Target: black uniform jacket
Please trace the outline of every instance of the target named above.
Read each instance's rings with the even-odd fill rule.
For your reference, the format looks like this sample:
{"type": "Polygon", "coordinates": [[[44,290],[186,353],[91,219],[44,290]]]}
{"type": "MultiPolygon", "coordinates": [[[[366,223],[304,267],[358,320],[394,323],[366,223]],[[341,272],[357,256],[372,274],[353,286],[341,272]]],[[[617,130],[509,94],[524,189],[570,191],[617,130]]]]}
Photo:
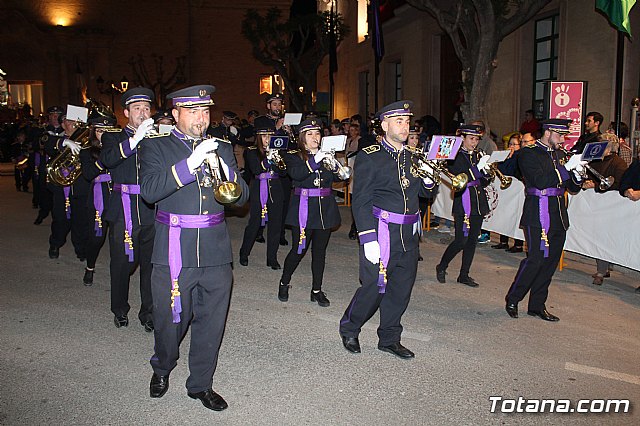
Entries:
{"type": "Polygon", "coordinates": [[[625,193],[627,189],[638,190],[640,189],[640,160],[635,160],[629,167],[623,175],[620,182],[619,193],[624,197],[626,197],[625,193]]]}
{"type": "MultiPolygon", "coordinates": [[[[489,211],[487,196],[485,188],[490,182],[484,174],[476,168],[480,158],[485,154],[480,151],[468,151],[461,147],[458,152],[455,159],[447,165],[448,170],[455,175],[462,173],[466,174],[469,182],[476,180],[480,180],[480,185],[469,187],[471,205],[470,216],[485,216],[489,211]]],[[[455,192],[452,210],[452,215],[464,215],[462,196],[465,190],[455,192]]]]}
{"type": "Polygon", "coordinates": [[[502,162],[498,163],[498,167],[499,171],[503,173],[506,176],[510,176],[514,177],[522,182],[522,175],[518,167],[518,159],[520,150],[518,150],[513,152],[511,156],[502,162]]]}
{"type": "MultiPolygon", "coordinates": [[[[360,244],[372,241],[377,241],[378,219],[372,214],[374,206],[387,211],[400,214],[414,214],[419,212],[419,202],[418,197],[428,197],[430,191],[426,188],[422,180],[411,172],[411,154],[403,149],[399,151],[383,139],[379,142],[364,148],[356,156],[354,167],[354,175],[352,201],[352,211],[359,234],[360,244]],[[404,176],[409,180],[409,185],[406,189],[402,187],[401,182],[404,170],[404,176]]],[[[414,232],[414,228],[421,230],[421,223],[414,225],[403,225],[389,223],[389,227],[391,251],[408,251],[418,247],[419,239],[419,232],[414,232]]]]}
{"type": "MultiPolygon", "coordinates": [[[[138,151],[140,144],[132,151],[130,147],[129,139],[136,131],[128,125],[125,129],[114,131],[104,131],[102,138],[102,149],[100,157],[100,161],[109,171],[112,177],[112,184],[141,184],[139,155],[138,151]]],[[[153,205],[145,202],[139,195],[130,194],[131,211],[133,226],[142,225],[153,225],[155,216],[155,210],[153,205]]],[[[104,211],[104,219],[113,222],[124,219],[121,196],[121,192],[113,191],[104,211]]]]}
{"type": "MultiPolygon", "coordinates": [[[[286,175],[286,171],[281,170],[266,159],[260,160],[259,156],[259,152],[256,146],[252,146],[247,149],[245,159],[245,169],[248,169],[252,178],[250,182],[250,199],[260,204],[260,180],[257,179],[257,176],[263,173],[271,173],[280,176],[286,175]]],[[[283,189],[278,179],[268,179],[267,184],[269,194],[268,203],[283,203],[283,189]]]]}
{"type": "MultiPolygon", "coordinates": [[[[212,214],[224,212],[224,206],[214,199],[214,189],[210,187],[202,187],[200,183],[203,177],[202,168],[198,169],[195,174],[191,174],[186,163],[196,144],[195,140],[189,139],[174,128],[171,134],[144,139],[139,146],[142,182],[141,194],[144,199],[151,203],[156,203],[158,210],[176,214],[195,215],[212,214]]],[[[182,228],[180,238],[183,267],[206,267],[227,264],[232,261],[231,245],[226,222],[212,227],[197,229],[182,228]]],[[[237,166],[231,144],[220,142],[217,150],[218,154],[230,168],[229,180],[237,183],[242,188],[242,195],[236,205],[243,205],[248,200],[249,191],[245,182],[238,174],[237,166]]],[[[168,265],[169,226],[155,221],[156,228],[152,260],[154,264],[168,265]]]]}
{"type": "MultiPolygon", "coordinates": [[[[316,164],[313,155],[309,153],[309,159],[305,161],[298,150],[292,150],[284,154],[283,158],[287,166],[287,173],[291,178],[294,192],[292,192],[285,224],[299,227],[299,221],[298,214],[299,210],[300,196],[295,193],[295,188],[332,188],[332,184],[340,179],[331,171],[327,170],[323,164],[316,164]]],[[[308,210],[307,229],[331,229],[340,225],[341,219],[335,198],[333,194],[325,197],[308,197],[308,210]]]]}
{"type": "MultiPolygon", "coordinates": [[[[580,188],[574,175],[566,170],[560,163],[564,161],[564,153],[548,148],[538,140],[535,144],[522,148],[518,158],[518,165],[523,176],[525,188],[536,188],[540,190],[548,188],[566,188],[572,192],[578,192],[580,188]]],[[[558,230],[562,229],[566,230],[569,226],[565,196],[548,197],[550,224],[550,229],[558,230]]],[[[520,225],[522,227],[531,226],[541,228],[539,212],[539,197],[534,195],[526,195],[520,225]]]]}
{"type": "Polygon", "coordinates": [[[228,141],[234,146],[238,141],[238,136],[233,134],[230,130],[230,128],[220,124],[214,126],[210,126],[207,132],[208,135],[221,139],[228,141]]]}
{"type": "MultiPolygon", "coordinates": [[[[93,179],[102,174],[108,174],[108,170],[104,166],[99,160],[94,159],[91,153],[91,148],[81,150],[80,154],[80,158],[82,170],[82,175],[84,179],[90,182],[90,187],[87,202],[87,207],[94,210],[94,194],[93,190],[94,186],[93,179]]],[[[105,211],[106,210],[110,195],[111,189],[111,182],[100,182],[105,211]]]]}
{"type": "MultiPolygon", "coordinates": [[[[56,157],[61,152],[68,149],[62,145],[64,141],[67,137],[63,134],[60,136],[56,136],[49,134],[42,137],[46,138],[44,144],[46,154],[50,157],[50,161],[56,157]]],[[[89,191],[89,181],[80,176],[71,186],[70,198],[79,198],[86,197],[89,191]]],[[[49,181],[48,188],[53,191],[62,190],[62,187],[49,181]]]]}

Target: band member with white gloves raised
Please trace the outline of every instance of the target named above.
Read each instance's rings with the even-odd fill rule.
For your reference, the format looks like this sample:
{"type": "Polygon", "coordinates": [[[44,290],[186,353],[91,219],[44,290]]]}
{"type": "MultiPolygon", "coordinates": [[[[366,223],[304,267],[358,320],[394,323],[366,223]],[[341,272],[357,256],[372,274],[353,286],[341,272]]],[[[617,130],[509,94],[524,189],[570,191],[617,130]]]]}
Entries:
{"type": "Polygon", "coordinates": [[[411,153],[404,149],[409,133],[412,101],[399,101],[386,106],[376,113],[385,134],[379,143],[367,147],[357,154],[355,162],[352,210],[358,231],[360,246],[359,274],[361,286],[357,289],[340,322],[339,330],[344,347],[351,353],[361,353],[358,337],[362,327],[379,308],[380,324],[378,328],[378,349],[395,355],[401,358],[413,358],[415,354],[401,344],[401,318],[408,305],[416,276],[419,252],[418,246],[421,227],[418,195],[426,197],[435,184],[429,179],[422,179],[412,171],[411,153]]]}

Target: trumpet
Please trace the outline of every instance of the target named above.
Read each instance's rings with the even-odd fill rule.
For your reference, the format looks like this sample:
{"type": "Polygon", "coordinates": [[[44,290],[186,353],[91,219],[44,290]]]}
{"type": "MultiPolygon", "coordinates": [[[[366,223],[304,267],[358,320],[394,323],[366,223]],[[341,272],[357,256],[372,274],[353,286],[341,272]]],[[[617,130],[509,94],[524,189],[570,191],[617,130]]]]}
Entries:
{"type": "MultiPolygon", "coordinates": [[[[200,183],[200,187],[206,187],[213,188],[215,200],[219,203],[225,205],[235,204],[242,194],[242,189],[236,182],[226,181],[222,178],[220,159],[215,149],[209,153],[210,157],[204,160],[205,168],[205,172],[203,178],[200,183]]],[[[201,132],[201,137],[204,137],[204,132],[200,125],[198,127],[201,132]]]]}
{"type": "MultiPolygon", "coordinates": [[[[586,172],[587,169],[599,182],[598,187],[600,191],[605,191],[609,189],[615,182],[615,178],[612,176],[605,177],[594,169],[588,164],[585,164],[583,170],[578,172],[580,176],[583,180],[589,179],[589,175],[586,172]]],[[[565,161],[560,163],[564,165],[568,159],[577,154],[568,151],[561,145],[555,148],[565,154],[565,161]]]]}
{"type": "Polygon", "coordinates": [[[512,183],[512,178],[504,175],[498,168],[497,163],[493,163],[489,164],[489,169],[487,173],[490,181],[494,180],[497,177],[500,181],[500,188],[503,190],[507,189],[512,183]]]}
{"type": "Polygon", "coordinates": [[[429,178],[437,185],[439,185],[441,181],[441,174],[445,176],[451,181],[454,191],[458,192],[464,189],[468,181],[468,177],[464,172],[454,176],[446,167],[444,163],[433,160],[428,160],[425,153],[418,148],[417,148],[406,145],[403,148],[411,153],[411,173],[421,178],[429,178]],[[433,171],[428,171],[427,167],[431,169],[433,171]]]}
{"type": "Polygon", "coordinates": [[[330,153],[332,155],[329,157],[324,159],[323,162],[326,169],[335,173],[336,173],[341,180],[345,180],[349,179],[352,173],[351,167],[343,165],[336,159],[335,154],[335,150],[332,149],[330,153]]]}
{"type": "Polygon", "coordinates": [[[278,149],[269,149],[267,155],[268,159],[270,157],[271,161],[281,170],[286,170],[287,167],[278,149]]]}

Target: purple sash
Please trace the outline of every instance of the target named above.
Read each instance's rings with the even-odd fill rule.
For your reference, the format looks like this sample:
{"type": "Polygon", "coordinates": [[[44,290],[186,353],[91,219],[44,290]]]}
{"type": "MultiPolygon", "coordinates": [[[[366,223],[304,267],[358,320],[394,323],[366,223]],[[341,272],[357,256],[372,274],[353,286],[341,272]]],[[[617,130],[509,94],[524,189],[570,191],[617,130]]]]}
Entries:
{"type": "Polygon", "coordinates": [[[272,172],[264,172],[255,177],[260,181],[260,191],[261,213],[261,226],[265,226],[268,221],[267,201],[268,197],[268,180],[274,179],[278,179],[280,177],[272,172]]]}
{"type": "Polygon", "coordinates": [[[172,283],[171,290],[171,307],[173,319],[173,323],[180,323],[181,303],[178,281],[179,276],[182,266],[182,259],[180,239],[181,228],[207,228],[212,227],[224,222],[225,216],[224,212],[220,212],[215,214],[199,215],[180,215],[158,210],[156,217],[156,221],[169,226],[169,235],[168,258],[171,279],[172,283]]]}
{"type": "Polygon", "coordinates": [[[130,194],[136,195],[140,194],[140,185],[132,184],[114,184],[113,190],[117,192],[121,192],[121,197],[123,209],[125,225],[124,244],[125,252],[129,258],[129,262],[134,262],[134,253],[132,237],[132,230],[131,205],[130,194]]]}
{"type": "Polygon", "coordinates": [[[563,196],[565,191],[564,188],[546,188],[542,190],[535,188],[526,188],[526,194],[539,197],[539,212],[541,227],[542,227],[540,248],[544,253],[546,259],[549,255],[549,249],[548,234],[550,226],[550,219],[548,205],[548,197],[563,196]]]}
{"type": "Polygon", "coordinates": [[[386,291],[387,275],[387,268],[390,256],[390,238],[388,226],[389,223],[408,225],[409,224],[414,224],[420,221],[420,211],[409,215],[395,213],[384,210],[373,205],[373,214],[378,220],[378,241],[380,249],[380,258],[378,284],[378,292],[383,295],[386,291]]]}
{"type": "Polygon", "coordinates": [[[299,210],[298,215],[300,230],[300,239],[297,251],[298,254],[302,254],[306,246],[306,237],[305,233],[308,217],[308,197],[315,197],[332,196],[332,188],[295,188],[294,193],[300,196],[299,210]]]}
{"type": "Polygon", "coordinates": [[[470,224],[469,219],[470,221],[471,205],[470,192],[469,188],[477,186],[480,184],[480,180],[473,180],[475,181],[468,182],[466,186],[465,190],[462,195],[462,203],[464,212],[463,227],[462,226],[464,236],[467,237],[469,232],[470,224]]]}
{"type": "Polygon", "coordinates": [[[96,236],[102,236],[102,216],[104,208],[104,204],[102,188],[101,182],[111,182],[111,176],[105,173],[97,176],[93,181],[93,193],[94,197],[93,201],[95,210],[96,211],[94,228],[96,236]]]}
{"type": "Polygon", "coordinates": [[[70,191],[71,187],[69,186],[64,186],[63,188],[65,199],[65,207],[66,217],[69,221],[71,219],[71,215],[70,196],[70,191]]]}

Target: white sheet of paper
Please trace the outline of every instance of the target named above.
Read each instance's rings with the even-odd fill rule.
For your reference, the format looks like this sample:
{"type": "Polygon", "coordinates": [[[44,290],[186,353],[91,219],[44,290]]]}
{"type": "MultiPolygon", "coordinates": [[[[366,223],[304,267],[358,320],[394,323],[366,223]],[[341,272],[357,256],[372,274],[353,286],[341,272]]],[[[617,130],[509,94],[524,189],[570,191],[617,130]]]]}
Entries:
{"type": "Polygon", "coordinates": [[[321,146],[320,150],[324,152],[330,152],[333,150],[337,152],[345,150],[347,135],[337,135],[335,136],[326,136],[322,138],[321,142],[321,146]]]}
{"type": "Polygon", "coordinates": [[[488,164],[490,164],[496,162],[502,162],[507,159],[510,153],[510,150],[503,150],[499,151],[495,151],[490,155],[490,159],[488,160],[488,164]]]}
{"type": "Polygon", "coordinates": [[[67,110],[66,119],[72,121],[79,121],[85,123],[87,122],[88,114],[88,109],[86,108],[72,105],[68,105],[67,110]]]}
{"type": "Polygon", "coordinates": [[[170,133],[172,130],[174,126],[169,124],[159,124],[159,127],[158,132],[161,134],[170,133]]]}
{"type": "Polygon", "coordinates": [[[284,120],[284,125],[297,125],[301,122],[302,118],[302,113],[285,113],[284,120]]]}

